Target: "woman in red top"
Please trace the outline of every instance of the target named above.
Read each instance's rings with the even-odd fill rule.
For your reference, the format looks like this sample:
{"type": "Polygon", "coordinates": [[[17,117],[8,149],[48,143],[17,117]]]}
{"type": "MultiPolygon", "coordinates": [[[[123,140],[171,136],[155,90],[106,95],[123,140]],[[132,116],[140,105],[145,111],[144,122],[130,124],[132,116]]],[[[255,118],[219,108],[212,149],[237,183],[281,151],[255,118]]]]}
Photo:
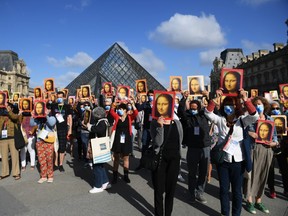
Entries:
{"type": "Polygon", "coordinates": [[[123,103],[119,104],[115,112],[116,105],[114,102],[110,111],[111,116],[115,119],[114,124],[112,128],[112,136],[115,130],[115,134],[111,151],[113,152],[114,161],[113,168],[113,177],[112,184],[118,183],[117,182],[118,175],[118,171],[120,156],[123,160],[124,164],[124,180],[128,183],[130,183],[130,180],[128,176],[129,166],[129,154],[131,153],[133,144],[132,139],[132,123],[138,114],[138,110],[136,108],[133,100],[131,100],[131,104],[133,109],[133,114],[127,114],[128,109],[126,104],[123,103]]]}

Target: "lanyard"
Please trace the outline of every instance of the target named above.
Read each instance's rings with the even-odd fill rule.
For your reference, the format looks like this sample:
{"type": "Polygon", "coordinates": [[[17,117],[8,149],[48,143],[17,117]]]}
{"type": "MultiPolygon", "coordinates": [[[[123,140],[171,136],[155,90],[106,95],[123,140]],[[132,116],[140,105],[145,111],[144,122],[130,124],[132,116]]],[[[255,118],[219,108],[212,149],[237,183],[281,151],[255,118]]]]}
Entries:
{"type": "Polygon", "coordinates": [[[62,105],[61,110],[59,105],[58,104],[58,110],[60,110],[60,114],[62,114],[62,112],[64,105],[62,105]]]}

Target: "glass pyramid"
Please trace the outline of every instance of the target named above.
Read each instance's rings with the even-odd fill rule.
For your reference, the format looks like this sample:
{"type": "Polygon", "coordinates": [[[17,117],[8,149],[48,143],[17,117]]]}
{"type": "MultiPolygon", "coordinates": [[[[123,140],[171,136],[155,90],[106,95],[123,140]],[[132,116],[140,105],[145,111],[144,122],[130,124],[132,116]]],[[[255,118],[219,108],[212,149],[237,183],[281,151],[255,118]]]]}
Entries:
{"type": "Polygon", "coordinates": [[[119,85],[125,85],[135,89],[135,80],[142,79],[146,79],[147,81],[148,89],[161,90],[166,90],[160,83],[133,58],[117,43],[115,43],[104,53],[86,69],[77,77],[69,84],[68,84],[66,88],[69,89],[69,95],[76,95],[76,89],[80,88],[81,85],[90,85],[92,94],[94,94],[97,98],[100,94],[103,82],[112,82],[113,87],[117,87],[119,85]]]}

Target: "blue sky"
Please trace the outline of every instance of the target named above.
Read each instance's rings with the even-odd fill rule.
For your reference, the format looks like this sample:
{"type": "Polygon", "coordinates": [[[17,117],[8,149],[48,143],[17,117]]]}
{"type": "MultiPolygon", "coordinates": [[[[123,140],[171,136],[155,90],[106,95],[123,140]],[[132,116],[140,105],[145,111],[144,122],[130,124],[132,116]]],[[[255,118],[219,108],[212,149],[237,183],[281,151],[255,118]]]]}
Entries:
{"type": "Polygon", "coordinates": [[[197,75],[205,75],[207,84],[213,61],[225,48],[242,48],[245,56],[261,49],[273,50],[273,42],[287,43],[287,27],[285,22],[288,18],[288,0],[192,0],[147,0],[143,1],[123,0],[51,0],[47,1],[31,0],[0,0],[0,24],[1,28],[0,41],[0,50],[13,50],[26,62],[31,78],[30,87],[42,86],[44,78],[55,77],[57,87],[64,87],[92,63],[111,46],[116,42],[129,52],[139,63],[165,86],[168,87],[169,76],[182,76],[186,84],[186,76],[197,75]]]}

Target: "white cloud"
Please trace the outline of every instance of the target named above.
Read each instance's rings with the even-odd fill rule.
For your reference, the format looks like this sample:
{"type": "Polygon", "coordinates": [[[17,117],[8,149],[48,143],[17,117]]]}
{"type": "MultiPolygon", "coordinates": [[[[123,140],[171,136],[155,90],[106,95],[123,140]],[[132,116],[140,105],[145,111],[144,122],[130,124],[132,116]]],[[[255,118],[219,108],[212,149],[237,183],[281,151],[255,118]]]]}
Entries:
{"type": "Polygon", "coordinates": [[[270,2],[274,2],[278,0],[241,0],[241,2],[246,4],[249,5],[256,6],[264,4],[270,2]]]}
{"type": "Polygon", "coordinates": [[[63,74],[59,76],[57,76],[56,83],[56,87],[64,88],[73,80],[79,75],[81,74],[78,72],[68,72],[65,74],[63,74]]]}
{"type": "Polygon", "coordinates": [[[222,31],[221,28],[214,15],[207,15],[203,14],[199,17],[191,15],[183,15],[177,13],[167,21],[162,22],[156,29],[155,31],[149,34],[149,39],[159,42],[171,47],[179,49],[184,49],[207,48],[223,46],[226,42],[225,35],[222,31]]]}
{"type": "Polygon", "coordinates": [[[69,4],[65,5],[65,6],[66,9],[79,10],[77,11],[82,10],[86,7],[90,5],[91,1],[92,0],[81,0],[80,3],[80,5],[69,4]]]}
{"type": "Polygon", "coordinates": [[[213,49],[201,52],[200,53],[200,64],[204,66],[209,66],[213,65],[213,60],[214,62],[215,57],[220,57],[220,53],[224,50],[226,49],[224,48],[220,48],[222,49],[213,49]]]}
{"type": "Polygon", "coordinates": [[[134,53],[129,51],[129,49],[124,42],[116,42],[127,52],[142,66],[153,76],[157,76],[159,72],[161,72],[165,70],[165,65],[163,61],[156,57],[152,50],[146,48],[142,48],[141,52],[139,53],[134,53]]]}
{"type": "Polygon", "coordinates": [[[242,43],[243,48],[245,51],[244,53],[248,54],[248,55],[252,53],[252,52],[256,52],[261,49],[268,50],[273,50],[273,45],[268,43],[256,43],[252,41],[246,40],[241,40],[241,45],[242,43]]]}
{"type": "Polygon", "coordinates": [[[57,58],[51,57],[47,57],[47,59],[48,63],[49,63],[56,67],[68,67],[72,68],[77,67],[88,67],[92,62],[93,64],[94,59],[84,52],[78,52],[72,57],[67,57],[67,55],[64,59],[60,60],[55,59],[57,58]]]}

